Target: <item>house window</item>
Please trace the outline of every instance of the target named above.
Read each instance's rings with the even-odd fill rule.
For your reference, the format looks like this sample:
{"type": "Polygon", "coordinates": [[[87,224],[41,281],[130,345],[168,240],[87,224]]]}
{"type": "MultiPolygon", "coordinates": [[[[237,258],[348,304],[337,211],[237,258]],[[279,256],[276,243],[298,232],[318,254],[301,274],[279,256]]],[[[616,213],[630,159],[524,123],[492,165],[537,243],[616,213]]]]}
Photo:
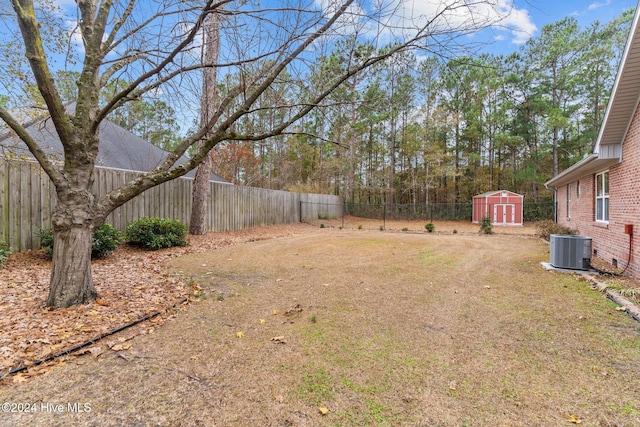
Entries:
{"type": "Polygon", "coordinates": [[[603,222],[609,222],[609,172],[607,171],[596,175],[596,221],[603,222]]]}
{"type": "Polygon", "coordinates": [[[569,220],[571,217],[571,203],[572,193],[571,184],[567,184],[566,189],[567,196],[566,197],[566,216],[569,220]]]}

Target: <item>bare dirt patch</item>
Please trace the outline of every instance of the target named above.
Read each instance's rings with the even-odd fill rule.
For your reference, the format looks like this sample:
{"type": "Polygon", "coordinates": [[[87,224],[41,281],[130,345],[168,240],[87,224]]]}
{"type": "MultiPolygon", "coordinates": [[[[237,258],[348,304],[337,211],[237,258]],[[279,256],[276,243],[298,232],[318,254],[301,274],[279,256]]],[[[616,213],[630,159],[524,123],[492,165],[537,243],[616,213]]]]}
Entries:
{"type": "Polygon", "coordinates": [[[402,232],[312,226],[299,227],[297,234],[277,239],[252,241],[170,260],[164,273],[179,274],[201,289],[198,300],[152,332],[126,341],[132,347],[118,352],[106,351],[99,357],[86,356],[25,382],[0,387],[0,401],[60,405],[76,402],[90,405],[90,412],[72,413],[1,414],[9,425],[239,425],[364,425],[489,426],[570,425],[575,419],[588,426],[627,426],[640,424],[640,324],[615,309],[615,305],[574,276],[544,272],[539,262],[549,259],[546,244],[528,236],[402,232]]]}

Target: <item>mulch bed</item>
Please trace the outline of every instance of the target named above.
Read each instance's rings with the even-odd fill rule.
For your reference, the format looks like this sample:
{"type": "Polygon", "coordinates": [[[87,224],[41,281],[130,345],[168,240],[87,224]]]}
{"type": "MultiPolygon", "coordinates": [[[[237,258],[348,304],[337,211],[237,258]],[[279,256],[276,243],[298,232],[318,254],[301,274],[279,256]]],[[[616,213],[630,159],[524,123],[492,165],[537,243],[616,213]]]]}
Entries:
{"type": "MultiPolygon", "coordinates": [[[[165,261],[185,254],[206,252],[237,243],[283,236],[300,233],[312,228],[303,224],[261,227],[230,232],[209,233],[205,236],[190,236],[189,246],[153,251],[148,251],[126,245],[122,245],[108,257],[92,263],[94,281],[100,297],[93,303],[64,309],[54,309],[45,307],[52,263],[42,251],[29,251],[13,254],[0,268],[0,375],[3,381],[13,380],[17,382],[31,376],[47,372],[57,363],[62,363],[73,355],[57,358],[52,363],[39,363],[44,360],[142,318],[151,317],[150,321],[156,325],[162,323],[174,313],[176,304],[188,304],[189,298],[198,292],[197,285],[191,286],[188,277],[168,274],[164,266],[165,261]],[[6,375],[20,370],[18,375],[6,375]]],[[[107,347],[114,349],[126,348],[124,341],[130,337],[107,341],[107,347]]],[[[104,350],[102,346],[88,346],[75,354],[92,353],[95,357],[104,350]]],[[[137,334],[149,332],[149,327],[137,329],[137,334]]]]}

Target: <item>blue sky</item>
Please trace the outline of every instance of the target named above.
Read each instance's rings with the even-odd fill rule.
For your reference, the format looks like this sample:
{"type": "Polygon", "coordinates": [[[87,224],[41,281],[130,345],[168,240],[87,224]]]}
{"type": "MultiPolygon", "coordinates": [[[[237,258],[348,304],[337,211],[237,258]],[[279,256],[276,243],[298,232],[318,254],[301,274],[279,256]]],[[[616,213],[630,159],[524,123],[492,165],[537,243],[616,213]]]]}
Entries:
{"type": "MultiPolygon", "coordinates": [[[[516,13],[512,13],[511,25],[526,29],[534,29],[534,36],[538,34],[541,28],[545,25],[553,23],[569,16],[575,17],[583,28],[595,21],[606,23],[619,16],[625,10],[638,5],[637,0],[513,0],[513,6],[516,13]]],[[[518,37],[505,31],[494,31],[494,49],[506,53],[516,51],[526,36],[518,37]]]]}

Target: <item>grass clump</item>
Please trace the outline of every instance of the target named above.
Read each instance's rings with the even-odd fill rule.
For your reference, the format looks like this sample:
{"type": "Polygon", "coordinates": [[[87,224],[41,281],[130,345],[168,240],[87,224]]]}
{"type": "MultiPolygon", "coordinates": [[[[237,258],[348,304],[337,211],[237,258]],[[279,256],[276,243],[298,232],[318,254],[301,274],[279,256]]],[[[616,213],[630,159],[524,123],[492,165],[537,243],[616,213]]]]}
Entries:
{"type": "Polygon", "coordinates": [[[297,392],[300,397],[307,402],[316,405],[329,400],[333,398],[334,394],[334,381],[330,374],[322,367],[310,367],[302,376],[301,380],[302,384],[298,387],[297,392]]]}
{"type": "Polygon", "coordinates": [[[327,213],[318,213],[318,219],[323,220],[329,219],[329,214],[327,213]]]}
{"type": "MultiPolygon", "coordinates": [[[[102,258],[106,257],[117,248],[120,244],[124,242],[124,234],[109,224],[104,224],[95,231],[92,238],[92,249],[91,258],[102,258]]],[[[53,229],[41,229],[38,234],[40,241],[40,248],[44,250],[45,254],[51,258],[53,254],[54,238],[53,229]]]]}
{"type": "Polygon", "coordinates": [[[481,223],[480,228],[480,232],[484,234],[493,234],[493,232],[490,218],[488,217],[483,217],[481,223]]]}
{"type": "Polygon", "coordinates": [[[569,235],[577,235],[578,231],[574,229],[560,225],[555,222],[551,220],[545,220],[536,222],[536,234],[540,237],[548,241],[550,240],[550,235],[554,234],[569,235]]]}
{"type": "Polygon", "coordinates": [[[610,289],[615,291],[622,296],[635,300],[636,302],[640,302],[640,288],[627,287],[615,282],[607,283],[606,288],[610,289]]]}
{"type": "Polygon", "coordinates": [[[435,226],[432,222],[428,222],[430,223],[425,224],[425,229],[430,233],[434,231],[435,227],[435,226]]]}
{"type": "Polygon", "coordinates": [[[164,218],[153,218],[145,217],[127,225],[127,239],[130,244],[141,246],[153,250],[178,246],[186,246],[187,242],[186,238],[187,232],[186,226],[181,221],[164,218]]]}

